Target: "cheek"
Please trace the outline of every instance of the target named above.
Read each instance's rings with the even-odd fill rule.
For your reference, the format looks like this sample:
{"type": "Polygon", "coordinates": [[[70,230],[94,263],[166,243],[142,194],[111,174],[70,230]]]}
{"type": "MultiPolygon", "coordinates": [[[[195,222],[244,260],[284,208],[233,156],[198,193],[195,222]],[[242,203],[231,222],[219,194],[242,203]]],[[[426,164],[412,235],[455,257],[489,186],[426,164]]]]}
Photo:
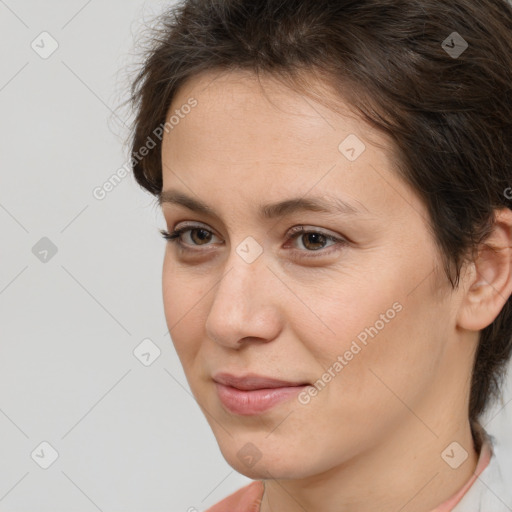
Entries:
{"type": "Polygon", "coordinates": [[[170,246],[163,262],[162,275],[162,287],[163,303],[168,324],[186,323],[197,324],[191,322],[191,317],[194,317],[201,312],[201,301],[208,292],[209,288],[207,284],[208,279],[203,274],[198,275],[176,262],[176,258],[171,253],[174,249],[170,246]]]}
{"type": "MultiPolygon", "coordinates": [[[[337,360],[338,356],[346,355],[352,366],[357,365],[355,361],[364,359],[372,342],[374,344],[388,333],[404,314],[403,296],[392,279],[383,279],[383,276],[371,276],[366,272],[363,278],[354,272],[350,275],[345,275],[326,288],[321,289],[313,298],[310,294],[308,304],[319,319],[314,330],[311,325],[303,327],[301,335],[315,358],[320,358],[324,366],[337,360]],[[318,333],[322,335],[320,340],[318,333]]],[[[295,319],[300,317],[295,313],[295,319]]],[[[313,320],[313,315],[309,315],[313,320]]]]}
{"type": "Polygon", "coordinates": [[[339,418],[341,427],[347,435],[359,435],[373,439],[376,428],[383,430],[391,428],[412,410],[418,410],[422,399],[432,390],[443,352],[442,335],[436,329],[444,320],[441,305],[429,302],[431,298],[428,294],[402,297],[388,293],[387,298],[383,299],[377,294],[364,304],[364,315],[357,308],[358,304],[345,302],[346,311],[352,312],[353,316],[341,316],[333,326],[338,335],[327,341],[322,353],[323,378],[329,381],[319,395],[318,404],[328,408],[334,417],[339,418]],[[380,418],[372,423],[369,418],[380,418]]]}
{"type": "Polygon", "coordinates": [[[194,282],[189,274],[182,272],[171,262],[165,261],[163,266],[162,279],[162,292],[164,312],[166,321],[174,347],[184,367],[187,368],[193,358],[198,351],[207,314],[204,311],[206,295],[209,288],[205,286],[200,277],[194,282]]]}
{"type": "Polygon", "coordinates": [[[322,370],[316,375],[318,394],[323,396],[318,401],[345,412],[349,409],[363,418],[371,407],[384,411],[388,405],[392,409],[403,409],[399,397],[407,403],[416,401],[422,393],[427,391],[441,359],[443,344],[442,326],[449,321],[446,304],[442,304],[430,290],[428,281],[411,293],[410,281],[402,274],[408,269],[398,268],[385,275],[382,267],[380,275],[368,273],[364,282],[352,282],[345,286],[332,287],[326,295],[319,294],[310,303],[323,322],[317,322],[317,329],[304,325],[295,333],[307,347],[310,355],[322,370]]]}

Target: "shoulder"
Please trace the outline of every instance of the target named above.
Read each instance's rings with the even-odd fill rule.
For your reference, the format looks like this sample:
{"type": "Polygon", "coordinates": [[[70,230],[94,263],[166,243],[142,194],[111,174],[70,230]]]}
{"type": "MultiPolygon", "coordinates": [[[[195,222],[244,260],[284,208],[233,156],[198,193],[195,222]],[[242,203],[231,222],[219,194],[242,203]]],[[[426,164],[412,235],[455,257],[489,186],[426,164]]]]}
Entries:
{"type": "Polygon", "coordinates": [[[263,495],[264,487],[263,481],[258,480],[250,483],[225,498],[205,511],[206,512],[258,512],[263,495]]]}

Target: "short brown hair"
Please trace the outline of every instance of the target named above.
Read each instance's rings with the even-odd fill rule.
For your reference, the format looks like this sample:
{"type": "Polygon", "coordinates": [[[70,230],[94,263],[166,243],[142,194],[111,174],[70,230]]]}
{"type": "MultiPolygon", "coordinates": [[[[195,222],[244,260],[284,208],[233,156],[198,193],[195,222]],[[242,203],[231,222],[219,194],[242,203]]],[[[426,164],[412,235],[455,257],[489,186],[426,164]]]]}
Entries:
{"type": "MultiPolygon", "coordinates": [[[[163,125],[170,104],[178,89],[187,79],[209,71],[246,70],[257,74],[263,72],[286,81],[298,90],[308,92],[308,84],[300,80],[301,72],[314,73],[337,90],[365,120],[392,137],[397,157],[397,172],[417,192],[428,208],[430,227],[443,259],[445,273],[453,288],[458,286],[462,264],[488,236],[494,222],[494,211],[511,205],[506,190],[512,182],[512,6],[504,0],[320,0],[188,0],[174,6],[159,17],[160,23],[154,28],[142,68],[132,83],[130,100],[136,111],[131,147],[134,176],[140,185],[157,197],[162,191],[161,143],[143,158],[133,156],[157,127],[163,125]]],[[[472,427],[491,400],[498,397],[512,349],[512,312],[510,297],[494,322],[482,330],[472,373],[469,413],[472,427]]]]}

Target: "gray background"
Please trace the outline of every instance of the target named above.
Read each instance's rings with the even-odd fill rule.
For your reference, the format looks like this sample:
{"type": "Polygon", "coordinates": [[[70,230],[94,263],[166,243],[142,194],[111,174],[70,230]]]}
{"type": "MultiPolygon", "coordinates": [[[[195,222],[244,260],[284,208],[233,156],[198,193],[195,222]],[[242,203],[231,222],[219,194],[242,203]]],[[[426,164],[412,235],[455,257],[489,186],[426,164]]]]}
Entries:
{"type": "MultiPolygon", "coordinates": [[[[146,21],[170,2],[133,0],[45,1],[0,0],[1,67],[0,72],[0,333],[0,511],[84,511],[182,511],[203,510],[251,480],[235,472],[223,458],[208,425],[192,396],[167,331],[161,297],[161,267],[165,244],[157,229],[165,225],[151,195],[140,190],[130,174],[101,201],[93,197],[93,190],[108,180],[128,159],[122,124],[131,121],[129,113],[111,113],[126,96],[130,66],[134,63],[134,41],[146,21]],[[146,366],[133,352],[146,339],[150,355],[146,366]],[[45,59],[30,46],[34,40],[39,52],[49,51],[52,41],[41,32],[47,31],[59,47],[45,59]],[[48,442],[59,455],[46,470],[40,466],[51,462],[51,449],[41,443],[48,442]]],[[[510,374],[503,401],[486,415],[486,428],[511,450],[512,384],[510,374]]],[[[512,475],[511,456],[507,472],[512,475]]]]}

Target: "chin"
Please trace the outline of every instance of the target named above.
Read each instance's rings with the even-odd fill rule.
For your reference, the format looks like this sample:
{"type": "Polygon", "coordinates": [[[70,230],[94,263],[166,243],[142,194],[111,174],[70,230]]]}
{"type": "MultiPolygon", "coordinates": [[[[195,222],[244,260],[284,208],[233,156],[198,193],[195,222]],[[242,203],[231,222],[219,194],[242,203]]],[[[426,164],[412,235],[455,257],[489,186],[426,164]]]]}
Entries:
{"type": "Polygon", "coordinates": [[[233,443],[233,439],[227,441],[225,446],[220,445],[221,452],[228,464],[238,472],[254,480],[274,478],[283,479],[300,479],[315,474],[311,458],[297,452],[297,446],[286,447],[281,445],[280,450],[267,440],[263,447],[264,440],[258,441],[256,435],[254,438],[233,443]]]}
{"type": "MultiPolygon", "coordinates": [[[[302,466],[300,469],[298,468],[296,458],[293,465],[296,467],[291,467],[284,461],[265,461],[262,459],[256,463],[253,467],[249,467],[245,464],[240,462],[241,461],[236,458],[226,459],[229,465],[238,472],[243,475],[254,480],[271,479],[299,479],[304,478],[310,475],[307,471],[307,467],[302,466]]],[[[293,461],[292,455],[289,459],[293,461]]]]}

